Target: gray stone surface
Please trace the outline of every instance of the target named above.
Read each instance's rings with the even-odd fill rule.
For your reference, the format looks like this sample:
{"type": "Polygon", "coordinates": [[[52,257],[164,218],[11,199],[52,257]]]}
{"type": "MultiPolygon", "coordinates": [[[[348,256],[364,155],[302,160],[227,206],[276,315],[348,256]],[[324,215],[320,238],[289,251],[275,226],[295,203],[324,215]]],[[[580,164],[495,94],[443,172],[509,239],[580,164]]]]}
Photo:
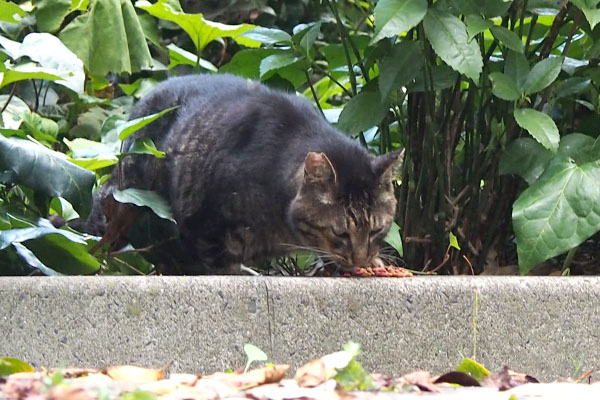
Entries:
{"type": "Polygon", "coordinates": [[[0,357],[18,357],[37,366],[78,366],[99,367],[126,363],[160,368],[172,363],[171,370],[206,373],[245,365],[243,345],[250,342],[265,350],[273,362],[298,366],[312,359],[340,349],[349,339],[362,343],[364,352],[360,359],[368,370],[397,375],[418,369],[441,373],[453,369],[463,357],[472,355],[476,343],[477,359],[492,370],[500,370],[504,364],[545,380],[572,376],[592,368],[600,369],[600,278],[439,277],[346,279],[338,278],[214,277],[85,277],[0,278],[0,357]]]}

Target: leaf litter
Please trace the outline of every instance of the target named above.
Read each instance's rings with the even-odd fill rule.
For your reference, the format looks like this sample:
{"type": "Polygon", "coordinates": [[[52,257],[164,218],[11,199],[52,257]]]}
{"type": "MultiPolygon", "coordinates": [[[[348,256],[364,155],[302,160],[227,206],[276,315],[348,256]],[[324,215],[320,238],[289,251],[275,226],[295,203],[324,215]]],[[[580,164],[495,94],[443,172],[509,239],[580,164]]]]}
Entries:
{"type": "Polygon", "coordinates": [[[291,367],[285,364],[271,364],[245,372],[241,370],[234,372],[219,372],[209,375],[178,373],[168,373],[167,369],[153,369],[127,365],[117,366],[102,369],[72,368],[26,372],[16,372],[0,377],[0,400],[114,400],[209,400],[232,399],[275,400],[359,400],[363,399],[400,400],[419,399],[433,397],[439,399],[490,399],[519,400],[576,398],[581,399],[600,399],[600,381],[592,382],[592,371],[588,371],[576,380],[543,384],[531,376],[513,371],[506,367],[497,374],[491,373],[474,360],[464,359],[456,370],[436,377],[427,371],[417,371],[398,377],[367,373],[356,359],[361,346],[349,342],[343,350],[314,360],[297,369],[293,378],[286,377],[291,367]]]}

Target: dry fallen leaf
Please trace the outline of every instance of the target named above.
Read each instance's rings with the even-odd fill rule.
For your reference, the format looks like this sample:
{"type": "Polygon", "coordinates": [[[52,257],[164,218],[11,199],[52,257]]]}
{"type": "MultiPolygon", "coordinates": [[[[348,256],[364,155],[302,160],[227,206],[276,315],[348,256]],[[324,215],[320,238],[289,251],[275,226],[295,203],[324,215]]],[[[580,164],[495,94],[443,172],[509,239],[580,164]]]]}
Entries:
{"type": "Polygon", "coordinates": [[[142,383],[157,381],[164,378],[164,370],[150,369],[127,365],[112,367],[106,369],[105,373],[115,381],[122,381],[142,383]]]}
{"type": "Polygon", "coordinates": [[[431,373],[427,371],[416,371],[402,376],[399,383],[405,383],[411,385],[417,386],[420,390],[424,391],[433,392],[440,392],[440,388],[439,390],[432,381],[431,373]]]}
{"type": "Polygon", "coordinates": [[[295,379],[300,387],[314,387],[322,384],[332,378],[336,373],[336,369],[341,369],[347,366],[352,358],[352,353],[342,351],[333,353],[312,361],[296,370],[295,379]]]}
{"type": "Polygon", "coordinates": [[[89,389],[87,390],[83,386],[77,385],[59,385],[52,388],[47,394],[46,399],[49,400],[94,400],[97,398],[95,395],[91,394],[89,389]]]}
{"type": "Polygon", "coordinates": [[[23,399],[32,396],[38,395],[41,391],[43,387],[42,379],[44,375],[39,372],[22,372],[13,374],[8,377],[4,386],[4,395],[9,399],[23,399]]]}

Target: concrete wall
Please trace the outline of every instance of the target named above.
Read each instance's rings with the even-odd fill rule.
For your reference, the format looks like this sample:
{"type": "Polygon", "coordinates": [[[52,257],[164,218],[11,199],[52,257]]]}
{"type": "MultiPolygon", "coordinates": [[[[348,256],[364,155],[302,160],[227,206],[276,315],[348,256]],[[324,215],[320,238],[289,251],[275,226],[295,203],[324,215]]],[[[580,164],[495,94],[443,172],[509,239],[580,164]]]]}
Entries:
{"type": "Polygon", "coordinates": [[[93,277],[0,278],[0,357],[17,357],[38,367],[71,366],[99,367],[124,363],[162,368],[172,362],[171,370],[208,373],[227,368],[239,368],[245,365],[244,344],[251,343],[263,349],[274,363],[289,363],[298,366],[312,359],[340,349],[349,339],[361,343],[364,351],[360,359],[368,370],[398,375],[418,368],[440,373],[452,370],[463,357],[472,355],[475,342],[478,360],[495,372],[505,365],[545,380],[571,376],[592,368],[600,369],[600,278],[440,277],[346,279],[257,277],[93,277]],[[477,336],[474,340],[474,321],[477,327],[477,336]]]}

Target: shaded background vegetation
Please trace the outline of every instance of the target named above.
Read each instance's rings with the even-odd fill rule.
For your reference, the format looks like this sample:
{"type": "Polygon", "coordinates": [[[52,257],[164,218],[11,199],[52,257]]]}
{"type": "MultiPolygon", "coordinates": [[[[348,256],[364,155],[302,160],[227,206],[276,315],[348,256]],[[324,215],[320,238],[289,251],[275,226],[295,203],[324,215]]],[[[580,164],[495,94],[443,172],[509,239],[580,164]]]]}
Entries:
{"type": "MultiPolygon", "coordinates": [[[[87,216],[93,188],[105,181],[123,154],[120,141],[151,119],[125,122],[134,103],[158,82],[174,74],[229,72],[311,98],[326,118],[377,154],[405,147],[404,164],[399,172],[397,225],[387,240],[410,269],[454,274],[529,273],[541,264],[541,273],[597,273],[598,258],[597,233],[600,228],[600,157],[598,103],[600,13],[595,0],[559,1],[546,0],[482,1],[371,0],[185,1],[68,0],[0,1],[2,75],[0,99],[3,123],[0,138],[0,274],[152,273],[154,267],[143,259],[144,249],[89,253],[99,240],[66,227],[56,228],[52,222],[87,216]]],[[[168,219],[168,208],[155,198],[129,192],[120,200],[145,205],[168,219]]],[[[140,141],[131,152],[164,156],[151,141],[140,141]]],[[[283,269],[296,273],[297,262],[282,261],[283,269]]]]}

